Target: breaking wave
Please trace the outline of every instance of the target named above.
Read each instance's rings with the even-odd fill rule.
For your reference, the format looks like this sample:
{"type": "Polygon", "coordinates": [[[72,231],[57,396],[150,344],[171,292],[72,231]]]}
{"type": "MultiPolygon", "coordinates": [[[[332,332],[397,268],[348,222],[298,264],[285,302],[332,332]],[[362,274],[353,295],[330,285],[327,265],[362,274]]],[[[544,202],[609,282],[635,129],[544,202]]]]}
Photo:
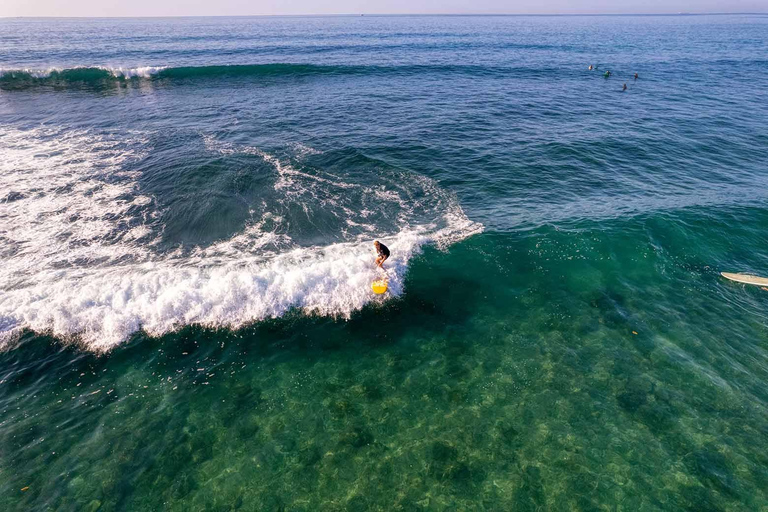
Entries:
{"type": "MultiPolygon", "coordinates": [[[[221,142],[206,134],[198,137],[201,150],[213,158],[240,158],[230,161],[254,173],[262,167],[269,185],[258,189],[264,198],[251,204],[252,216],[235,233],[204,244],[169,243],[169,201],[143,183],[142,161],[151,153],[153,133],[108,134],[56,129],[20,130],[0,127],[3,157],[0,163],[0,218],[3,265],[0,269],[0,346],[6,345],[27,328],[74,341],[93,351],[107,351],[140,330],[158,336],[190,324],[234,328],[259,320],[281,316],[293,308],[311,314],[347,317],[367,304],[401,295],[410,259],[427,243],[444,247],[481,230],[483,226],[468,219],[454,196],[424,176],[397,174],[370,182],[300,163],[308,158],[324,158],[320,151],[302,145],[291,148],[293,159],[250,147],[221,142]],[[329,244],[317,244],[296,226],[302,218],[310,224],[320,212],[350,228],[329,244]],[[373,266],[372,240],[381,236],[393,252],[388,264],[389,291],[385,299],[372,294],[369,283],[378,275],[373,266]],[[375,203],[355,212],[347,201],[377,194],[375,203]]],[[[349,166],[370,166],[374,163],[348,157],[349,166]]],[[[339,231],[333,224],[328,233],[339,231]]]]}
{"type": "Polygon", "coordinates": [[[71,86],[94,86],[114,84],[138,80],[170,81],[188,79],[205,79],[246,77],[257,78],[337,75],[341,76],[356,75],[400,75],[459,74],[473,77],[514,75],[519,78],[527,76],[536,77],[557,73],[558,69],[517,67],[501,67],[469,65],[323,65],[292,63],[266,63],[268,64],[189,66],[176,67],[164,66],[123,67],[88,66],[65,68],[29,69],[0,69],[0,88],[9,90],[43,86],[64,87],[71,86]]]}

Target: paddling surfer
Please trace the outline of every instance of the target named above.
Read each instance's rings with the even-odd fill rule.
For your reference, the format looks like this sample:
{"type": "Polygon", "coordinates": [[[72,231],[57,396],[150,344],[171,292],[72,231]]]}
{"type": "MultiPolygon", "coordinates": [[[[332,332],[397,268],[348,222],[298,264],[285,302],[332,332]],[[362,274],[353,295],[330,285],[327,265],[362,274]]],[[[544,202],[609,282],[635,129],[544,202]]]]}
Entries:
{"type": "Polygon", "coordinates": [[[376,249],[378,255],[375,262],[378,267],[383,268],[383,262],[390,256],[390,252],[388,248],[383,244],[378,241],[374,241],[374,245],[376,249]]]}

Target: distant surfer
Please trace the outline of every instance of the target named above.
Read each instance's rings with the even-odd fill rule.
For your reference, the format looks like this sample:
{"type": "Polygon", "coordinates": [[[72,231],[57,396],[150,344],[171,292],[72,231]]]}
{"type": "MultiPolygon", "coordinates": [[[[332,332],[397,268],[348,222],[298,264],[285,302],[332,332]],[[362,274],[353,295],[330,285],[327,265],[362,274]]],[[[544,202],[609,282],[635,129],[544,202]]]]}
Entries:
{"type": "Polygon", "coordinates": [[[634,80],[637,80],[639,78],[638,73],[634,73],[634,80]]]}
{"type": "Polygon", "coordinates": [[[383,244],[376,240],[374,243],[378,256],[375,261],[376,265],[381,268],[383,268],[383,262],[387,260],[390,255],[389,249],[383,244]]]}
{"type": "Polygon", "coordinates": [[[594,69],[593,65],[589,65],[589,66],[588,70],[592,71],[594,69]]]}
{"type": "Polygon", "coordinates": [[[611,74],[610,70],[608,70],[604,73],[604,77],[607,78],[608,78],[612,75],[611,74]]]}
{"type": "Polygon", "coordinates": [[[625,83],[624,82],[622,92],[626,91],[627,89],[627,84],[625,83]]]}

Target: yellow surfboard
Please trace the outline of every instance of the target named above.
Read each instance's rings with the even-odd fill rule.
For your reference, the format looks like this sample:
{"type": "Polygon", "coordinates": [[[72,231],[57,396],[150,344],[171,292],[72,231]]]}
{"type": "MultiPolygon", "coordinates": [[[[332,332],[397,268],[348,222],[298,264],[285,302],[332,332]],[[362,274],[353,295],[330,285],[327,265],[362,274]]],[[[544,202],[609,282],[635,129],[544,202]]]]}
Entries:
{"type": "Polygon", "coordinates": [[[372,291],[376,294],[382,294],[386,292],[388,288],[388,283],[386,279],[382,278],[383,279],[378,279],[373,281],[372,286],[372,291]]]}

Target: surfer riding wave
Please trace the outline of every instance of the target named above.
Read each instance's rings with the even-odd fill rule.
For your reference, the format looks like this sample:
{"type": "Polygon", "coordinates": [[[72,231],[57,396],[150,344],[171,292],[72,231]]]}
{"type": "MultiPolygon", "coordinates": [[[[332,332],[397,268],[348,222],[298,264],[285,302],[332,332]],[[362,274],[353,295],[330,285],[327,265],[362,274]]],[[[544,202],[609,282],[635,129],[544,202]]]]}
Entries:
{"type": "Polygon", "coordinates": [[[185,140],[184,156],[166,161],[174,177],[194,168],[198,174],[173,188],[151,185],[141,177],[164,167],[141,169],[163,143],[155,140],[156,132],[110,133],[79,131],[61,127],[21,130],[0,125],[3,157],[0,161],[0,189],[13,192],[0,203],[0,218],[11,244],[0,268],[0,351],[16,342],[26,331],[48,332],[95,352],[108,351],[138,331],[158,337],[190,324],[232,329],[296,311],[307,314],[347,318],[370,303],[376,294],[391,298],[402,296],[409,262],[429,244],[442,249],[484,229],[465,215],[456,195],[427,176],[391,167],[351,149],[332,149],[322,152],[286,146],[273,155],[255,146],[235,144],[202,133],[185,140]],[[197,178],[222,186],[216,197],[228,198],[228,168],[248,169],[249,179],[240,184],[247,208],[211,231],[207,223],[190,223],[186,208],[174,208],[181,197],[204,218],[213,218],[227,202],[198,205],[208,192],[197,178]],[[370,255],[371,239],[385,233],[396,254],[382,244],[370,255]],[[199,164],[211,158],[223,163],[212,175],[199,164]],[[385,281],[381,293],[373,289],[373,279],[385,281]],[[53,251],[46,244],[53,239],[65,244],[53,251]],[[318,217],[323,222],[309,223],[305,219],[318,217]]]}

